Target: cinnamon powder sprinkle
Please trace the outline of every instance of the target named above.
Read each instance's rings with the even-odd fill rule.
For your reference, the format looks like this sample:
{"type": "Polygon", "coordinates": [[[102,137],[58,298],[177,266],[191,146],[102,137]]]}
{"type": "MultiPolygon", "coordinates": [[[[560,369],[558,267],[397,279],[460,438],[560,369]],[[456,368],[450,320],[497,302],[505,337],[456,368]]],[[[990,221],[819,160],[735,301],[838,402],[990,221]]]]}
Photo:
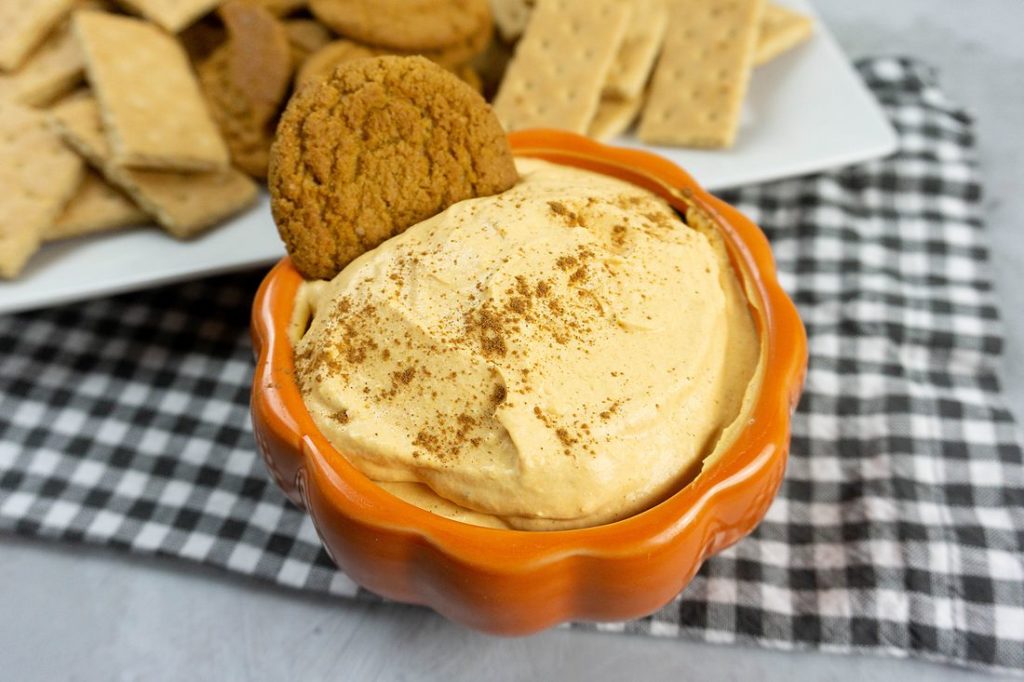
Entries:
{"type": "Polygon", "coordinates": [[[549,201],[548,205],[551,211],[562,219],[566,226],[571,227],[586,227],[587,223],[585,217],[578,213],[569,209],[563,202],[557,201],[549,201]]]}
{"type": "Polygon", "coordinates": [[[556,266],[562,270],[567,271],[577,266],[579,262],[575,257],[569,256],[561,256],[556,261],[556,266]]]}

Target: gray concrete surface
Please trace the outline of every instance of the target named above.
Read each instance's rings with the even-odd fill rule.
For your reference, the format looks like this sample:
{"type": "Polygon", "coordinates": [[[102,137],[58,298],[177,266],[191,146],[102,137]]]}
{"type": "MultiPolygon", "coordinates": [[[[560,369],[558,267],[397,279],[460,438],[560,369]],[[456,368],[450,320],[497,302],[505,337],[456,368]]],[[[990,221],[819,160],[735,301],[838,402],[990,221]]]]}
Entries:
{"type": "MultiPolygon", "coordinates": [[[[992,677],[930,663],[869,657],[780,652],[644,638],[555,631],[524,639],[497,639],[469,632],[423,610],[393,606],[356,605],[284,591],[173,561],[130,557],[110,551],[1,537],[0,542],[0,680],[366,680],[472,679],[501,680],[561,679],[610,680],[903,680],[913,677],[943,681],[992,677]]],[[[1024,419],[1024,293],[1020,273],[1024,265],[1024,46],[1024,4],[1019,0],[817,0],[816,6],[850,55],[907,54],[939,66],[946,90],[976,113],[985,184],[987,220],[993,247],[993,266],[1008,338],[1002,374],[1010,408],[1024,419]]]]}

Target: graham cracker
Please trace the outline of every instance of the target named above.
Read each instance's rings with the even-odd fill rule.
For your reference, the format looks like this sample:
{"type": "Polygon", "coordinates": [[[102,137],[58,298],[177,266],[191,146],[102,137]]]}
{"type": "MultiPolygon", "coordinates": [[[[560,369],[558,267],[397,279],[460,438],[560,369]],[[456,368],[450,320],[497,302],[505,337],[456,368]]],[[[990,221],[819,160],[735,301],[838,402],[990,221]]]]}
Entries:
{"type": "Polygon", "coordinates": [[[69,24],[66,22],[51,33],[45,40],[28,58],[18,70],[8,74],[0,75],[0,98],[35,107],[44,106],[70,91],[82,81],[84,64],[82,55],[75,38],[71,33],[69,24]]]}
{"type": "Polygon", "coordinates": [[[507,130],[535,127],[555,127],[585,134],[596,111],[606,77],[623,39],[632,7],[618,0],[538,0],[525,33],[519,43],[494,102],[494,110],[507,130]]]}
{"type": "Polygon", "coordinates": [[[153,25],[140,20],[101,12],[80,11],[75,14],[73,25],[85,58],[87,76],[100,105],[104,127],[110,143],[114,163],[135,168],[194,171],[225,169],[229,163],[227,147],[208,110],[186,54],[179,42],[153,25]]]}
{"type": "Polygon", "coordinates": [[[609,72],[603,91],[604,96],[630,100],[640,96],[647,82],[662,45],[668,23],[668,9],[664,0],[629,0],[632,11],[622,44],[609,72]]]}
{"type": "Polygon", "coordinates": [[[52,110],[52,122],[64,140],[100,171],[109,182],[122,190],[169,232],[180,238],[190,237],[251,205],[257,197],[257,185],[245,175],[234,169],[204,173],[183,173],[125,168],[112,162],[112,156],[103,132],[98,104],[92,96],[84,95],[69,98],[52,110]]]}
{"type": "Polygon", "coordinates": [[[149,216],[132,201],[94,171],[88,170],[78,188],[57,218],[44,234],[44,240],[51,241],[86,235],[141,224],[148,220],[149,216]]]}
{"type": "Polygon", "coordinates": [[[0,107],[0,221],[0,277],[9,278],[16,276],[29,258],[38,248],[45,231],[57,216],[80,182],[84,169],[82,160],[62,143],[61,139],[47,126],[45,114],[10,102],[1,102],[0,107]]]}
{"type": "Polygon", "coordinates": [[[739,124],[742,101],[746,92],[758,32],[765,2],[761,0],[724,0],[715,4],[702,0],[669,0],[669,23],[661,56],[655,69],[651,88],[638,131],[639,138],[647,143],[709,148],[730,147],[734,142],[739,124]]]}
{"type": "Polygon", "coordinates": [[[760,26],[753,64],[758,67],[809,39],[813,32],[813,22],[810,17],[784,7],[769,3],[765,7],[760,26]]]}
{"type": "Polygon", "coordinates": [[[490,0],[494,22],[498,32],[505,41],[512,42],[519,38],[525,30],[530,18],[531,13],[537,0],[490,0]]]}
{"type": "Polygon", "coordinates": [[[622,99],[610,97],[602,97],[600,104],[587,132],[589,136],[602,141],[609,141],[625,132],[634,121],[643,104],[644,98],[642,93],[630,99],[622,99]]]}
{"type": "Polygon", "coordinates": [[[153,22],[172,33],[177,33],[220,5],[223,0],[117,0],[126,8],[153,22]]]}
{"type": "Polygon", "coordinates": [[[32,51],[71,9],[73,0],[0,0],[0,70],[10,71],[19,67],[32,51]]]}

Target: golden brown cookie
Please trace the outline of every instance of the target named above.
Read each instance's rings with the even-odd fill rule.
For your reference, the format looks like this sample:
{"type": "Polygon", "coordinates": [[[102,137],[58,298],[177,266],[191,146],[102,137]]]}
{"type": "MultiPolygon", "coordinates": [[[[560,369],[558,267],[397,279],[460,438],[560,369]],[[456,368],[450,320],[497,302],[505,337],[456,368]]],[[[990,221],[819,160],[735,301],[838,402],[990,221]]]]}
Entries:
{"type": "Polygon", "coordinates": [[[266,176],[269,152],[276,116],[290,83],[292,64],[291,50],[283,25],[263,8],[240,0],[231,0],[220,9],[229,37],[228,42],[215,50],[198,68],[201,85],[212,113],[227,143],[233,164],[253,177],[262,178],[266,176]]]}
{"type": "MultiPolygon", "coordinates": [[[[387,55],[400,56],[415,56],[365,45],[345,39],[340,39],[325,46],[307,58],[300,69],[295,80],[296,89],[304,87],[310,83],[316,83],[327,79],[338,65],[355,59],[387,55]]],[[[479,92],[483,86],[473,67],[466,63],[454,63],[436,62],[440,65],[452,71],[479,92]]],[[[425,54],[420,56],[430,57],[425,54]]]]}
{"type": "Polygon", "coordinates": [[[228,32],[230,52],[230,77],[254,104],[258,118],[269,118],[276,115],[288,90],[292,74],[292,66],[288,36],[283,24],[266,10],[243,0],[231,0],[220,6],[219,13],[228,32]]]}
{"type": "MultiPolygon", "coordinates": [[[[485,24],[477,33],[460,43],[434,50],[407,51],[370,45],[347,39],[341,39],[331,43],[330,36],[318,45],[310,26],[302,27],[303,36],[297,36],[295,30],[289,25],[287,27],[292,44],[296,64],[305,65],[307,59],[317,58],[317,65],[309,69],[310,74],[318,72],[324,76],[330,75],[334,65],[361,56],[381,56],[385,55],[408,56],[418,55],[423,56],[450,70],[460,72],[463,66],[485,50],[491,42],[492,32],[490,24],[485,24]],[[312,54],[302,54],[302,47],[296,44],[298,39],[315,49],[308,49],[312,54]],[[323,49],[324,54],[317,54],[323,49]]],[[[298,24],[302,22],[319,27],[325,32],[321,24],[310,20],[292,20],[288,24],[298,24]]],[[[303,84],[309,79],[299,75],[298,81],[303,84]]]]}
{"type": "Polygon", "coordinates": [[[317,21],[310,19],[291,19],[284,22],[285,29],[287,33],[291,50],[294,65],[297,71],[310,56],[334,40],[333,35],[329,30],[317,21]]]}
{"type": "Polygon", "coordinates": [[[341,35],[363,43],[405,51],[437,50],[466,42],[485,26],[489,28],[492,22],[489,0],[310,0],[309,8],[320,21],[341,35]]]}
{"type": "Polygon", "coordinates": [[[493,32],[493,25],[489,22],[481,25],[480,29],[465,40],[442,48],[431,50],[417,50],[405,54],[419,54],[449,69],[454,69],[472,59],[486,50],[492,40],[493,32]]]}
{"type": "Polygon", "coordinates": [[[381,50],[366,46],[345,39],[341,39],[330,43],[309,56],[304,63],[296,76],[295,82],[296,90],[312,83],[318,83],[326,80],[333,72],[338,65],[355,59],[379,56],[387,53],[381,50]]]}
{"type": "Polygon", "coordinates": [[[296,267],[308,278],[330,279],[360,254],[461,200],[503,192],[516,182],[517,174],[505,132],[483,98],[450,72],[424,58],[387,56],[355,60],[338,67],[327,81],[303,89],[293,97],[281,119],[271,153],[269,181],[274,219],[296,267]]]}

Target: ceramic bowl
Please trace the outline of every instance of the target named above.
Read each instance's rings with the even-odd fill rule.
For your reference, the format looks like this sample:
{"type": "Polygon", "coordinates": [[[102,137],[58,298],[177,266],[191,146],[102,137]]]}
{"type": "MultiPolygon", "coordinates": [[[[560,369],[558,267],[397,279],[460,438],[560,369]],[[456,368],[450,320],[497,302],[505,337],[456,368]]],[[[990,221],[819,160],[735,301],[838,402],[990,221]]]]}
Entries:
{"type": "Polygon", "coordinates": [[[488,529],[449,520],[403,502],[374,484],[324,438],[305,408],[294,374],[293,351],[288,331],[296,291],[303,279],[286,257],[264,279],[254,302],[252,328],[257,359],[252,392],[252,414],[258,445],[275,480],[293,502],[309,512],[326,549],[338,566],[359,585],[398,602],[426,605],[457,622],[491,633],[527,634],[570,620],[606,621],[638,618],[659,609],[685,588],[705,559],[747,535],[761,521],[778,488],[786,465],[791,419],[806,369],[806,335],[795,308],[778,283],[769,244],[760,229],[733,208],[704,191],[686,172],[665,159],[648,153],[606,146],[579,136],[557,131],[526,131],[509,136],[515,154],[583,168],[623,179],[661,195],[682,214],[694,203],[710,216],[724,236],[734,267],[746,280],[756,324],[763,339],[765,373],[748,423],[722,457],[676,494],[646,511],[614,523],[578,530],[537,532],[488,529]]]}

